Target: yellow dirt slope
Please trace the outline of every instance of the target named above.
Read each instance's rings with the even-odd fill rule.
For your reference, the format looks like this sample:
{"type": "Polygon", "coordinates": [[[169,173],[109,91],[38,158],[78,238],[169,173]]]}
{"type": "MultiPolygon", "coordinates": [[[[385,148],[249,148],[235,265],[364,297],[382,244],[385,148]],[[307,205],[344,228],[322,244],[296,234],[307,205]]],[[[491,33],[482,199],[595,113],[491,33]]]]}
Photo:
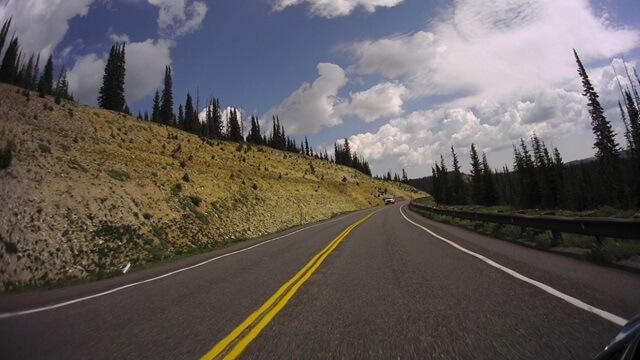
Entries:
{"type": "Polygon", "coordinates": [[[219,141],[210,141],[172,128],[145,122],[116,113],[67,102],[56,105],[52,98],[43,99],[0,83],[0,146],[13,148],[11,165],[0,173],[0,292],[25,286],[41,286],[71,279],[96,278],[113,275],[128,263],[140,266],[178,254],[206,249],[231,241],[253,238],[300,224],[318,221],[339,213],[380,205],[382,194],[416,198],[424,194],[404,185],[375,180],[351,169],[303,156],[262,147],[219,141]]]}

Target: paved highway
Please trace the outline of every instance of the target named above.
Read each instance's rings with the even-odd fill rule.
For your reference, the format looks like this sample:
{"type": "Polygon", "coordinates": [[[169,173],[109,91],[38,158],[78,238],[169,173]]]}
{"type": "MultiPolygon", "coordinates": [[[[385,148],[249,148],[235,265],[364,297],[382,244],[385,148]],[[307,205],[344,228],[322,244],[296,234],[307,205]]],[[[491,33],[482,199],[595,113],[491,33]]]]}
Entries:
{"type": "Polygon", "coordinates": [[[621,328],[620,323],[640,312],[640,276],[526,248],[428,220],[409,211],[406,202],[357,213],[175,262],[169,265],[90,284],[43,293],[0,297],[0,359],[132,359],[136,358],[175,359],[219,358],[225,356],[245,358],[343,358],[582,359],[594,357],[621,328]]]}

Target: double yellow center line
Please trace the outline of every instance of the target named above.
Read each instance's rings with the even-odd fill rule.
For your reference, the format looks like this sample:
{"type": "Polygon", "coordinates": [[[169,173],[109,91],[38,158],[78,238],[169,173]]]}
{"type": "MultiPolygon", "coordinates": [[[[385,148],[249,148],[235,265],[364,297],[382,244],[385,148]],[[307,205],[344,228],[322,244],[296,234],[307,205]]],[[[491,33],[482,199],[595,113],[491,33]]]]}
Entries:
{"type": "Polygon", "coordinates": [[[353,229],[382,209],[369,214],[347,228],[327,245],[324,249],[314,256],[311,261],[307,264],[292,278],[286,283],[270,298],[257,310],[253,313],[237,327],[226,337],[217,344],[206,354],[200,359],[234,359],[239,356],[242,352],[258,335],[281,310],[294,295],[302,284],[306,282],[327,257],[353,229]]]}

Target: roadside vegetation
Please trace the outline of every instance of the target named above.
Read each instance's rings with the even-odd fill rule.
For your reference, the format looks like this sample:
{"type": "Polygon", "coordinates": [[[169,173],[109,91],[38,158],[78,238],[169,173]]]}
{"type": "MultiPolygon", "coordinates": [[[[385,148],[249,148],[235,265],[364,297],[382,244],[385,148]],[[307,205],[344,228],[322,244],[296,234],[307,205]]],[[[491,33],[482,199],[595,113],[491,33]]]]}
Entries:
{"type": "MultiPolygon", "coordinates": [[[[544,250],[555,250],[566,253],[570,253],[600,264],[609,264],[629,259],[635,256],[640,256],[640,241],[609,238],[600,238],[601,242],[597,241],[595,237],[576,234],[562,233],[562,243],[556,246],[551,231],[531,228],[522,229],[518,226],[508,225],[461,219],[420,210],[412,207],[412,210],[428,218],[441,222],[465,228],[495,238],[511,241],[544,250]]],[[[467,205],[463,206],[440,206],[438,208],[484,212],[514,212],[530,215],[548,215],[578,217],[582,216],[597,217],[614,217],[625,218],[629,214],[629,210],[618,210],[608,207],[604,207],[591,211],[556,211],[552,212],[535,209],[517,210],[507,206],[493,206],[487,207],[476,205],[467,205]]],[[[419,204],[435,207],[436,203],[432,196],[415,200],[419,204]]]]}

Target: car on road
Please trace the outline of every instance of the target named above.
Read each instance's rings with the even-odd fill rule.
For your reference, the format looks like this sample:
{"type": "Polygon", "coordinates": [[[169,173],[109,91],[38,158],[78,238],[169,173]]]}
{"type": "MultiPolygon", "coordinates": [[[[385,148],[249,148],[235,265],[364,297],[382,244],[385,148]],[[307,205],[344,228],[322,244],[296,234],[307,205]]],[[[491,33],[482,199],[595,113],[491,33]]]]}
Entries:
{"type": "Polygon", "coordinates": [[[385,198],[384,201],[385,205],[392,204],[396,203],[395,202],[395,199],[392,197],[388,198],[385,198]]]}

